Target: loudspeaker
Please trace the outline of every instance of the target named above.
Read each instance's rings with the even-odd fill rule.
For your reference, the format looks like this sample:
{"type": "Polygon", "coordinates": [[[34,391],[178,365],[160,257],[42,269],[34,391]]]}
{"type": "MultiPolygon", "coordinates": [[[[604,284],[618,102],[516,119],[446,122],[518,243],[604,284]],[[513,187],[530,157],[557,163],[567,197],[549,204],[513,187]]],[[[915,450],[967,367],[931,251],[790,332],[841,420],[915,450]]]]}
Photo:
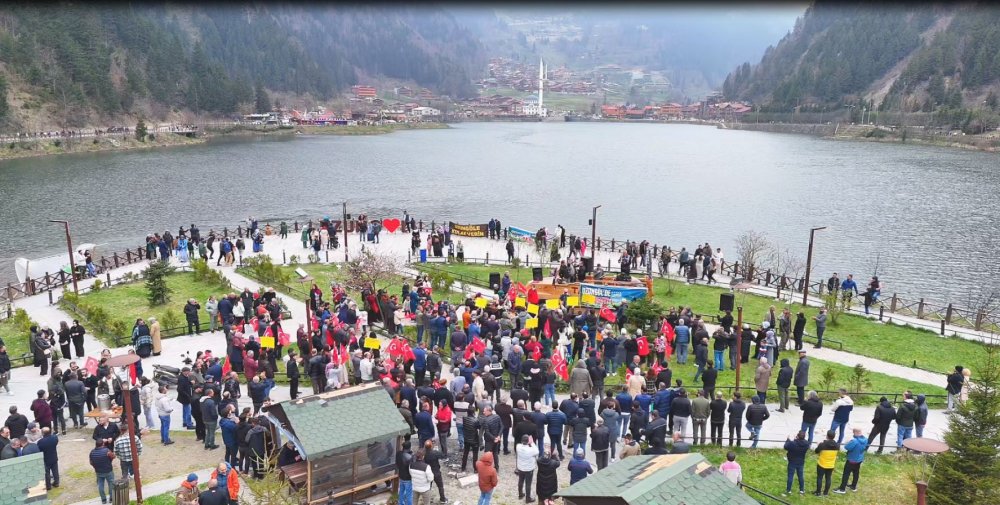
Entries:
{"type": "Polygon", "coordinates": [[[734,309],[735,297],[734,293],[722,293],[720,296],[720,302],[719,311],[731,311],[734,309]]]}
{"type": "Polygon", "coordinates": [[[543,268],[539,267],[533,267],[532,269],[532,273],[533,281],[541,282],[542,281],[544,276],[543,273],[543,268]]]}
{"type": "Polygon", "coordinates": [[[499,289],[501,282],[501,274],[498,272],[491,272],[489,275],[489,281],[490,289],[499,289]]]}
{"type": "Polygon", "coordinates": [[[585,273],[589,273],[593,271],[593,264],[594,258],[586,257],[582,258],[581,259],[585,272],[585,273]]]}

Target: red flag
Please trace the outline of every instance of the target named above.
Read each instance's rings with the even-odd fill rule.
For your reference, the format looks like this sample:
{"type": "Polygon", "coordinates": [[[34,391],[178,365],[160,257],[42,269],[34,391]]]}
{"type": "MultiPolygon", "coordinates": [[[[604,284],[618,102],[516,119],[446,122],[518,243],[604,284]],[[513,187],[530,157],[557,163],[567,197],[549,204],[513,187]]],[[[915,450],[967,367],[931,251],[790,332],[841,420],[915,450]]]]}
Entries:
{"type": "Polygon", "coordinates": [[[347,348],[343,345],[341,345],[340,348],[339,358],[340,360],[340,364],[344,364],[348,361],[349,357],[348,355],[347,348]]]}
{"type": "Polygon", "coordinates": [[[633,374],[631,366],[631,364],[628,365],[630,366],[626,366],[625,378],[627,383],[633,374]]]}
{"type": "MultiPolygon", "coordinates": [[[[229,359],[228,358],[224,358],[223,362],[222,373],[223,377],[226,377],[232,370],[231,364],[229,359]]],[[[220,381],[221,383],[221,379],[220,377],[220,381]]]]}
{"type": "Polygon", "coordinates": [[[87,357],[87,359],[84,367],[90,375],[96,375],[98,370],[99,362],[96,358],[92,357],[87,357]]]}
{"type": "Polygon", "coordinates": [[[320,328],[320,324],[318,319],[314,317],[312,319],[312,327],[314,331],[319,329],[320,328]]]}
{"type": "Polygon", "coordinates": [[[469,346],[475,352],[479,353],[483,353],[486,349],[486,345],[484,341],[478,337],[473,337],[473,339],[469,346]]]}
{"type": "Polygon", "coordinates": [[[473,350],[471,345],[470,345],[466,347],[464,354],[464,359],[468,360],[469,358],[470,360],[473,354],[473,350]]]}
{"type": "Polygon", "coordinates": [[[409,343],[404,341],[401,345],[402,355],[405,361],[415,361],[415,355],[409,343]]]}
{"type": "Polygon", "coordinates": [[[258,326],[259,322],[257,317],[253,317],[250,321],[251,326],[255,332],[258,331],[258,326]]]}
{"type": "Polygon", "coordinates": [[[540,360],[541,358],[541,353],[540,349],[536,346],[532,351],[532,357],[536,362],[540,360]]]}
{"type": "Polygon", "coordinates": [[[507,297],[512,303],[516,301],[517,296],[517,292],[515,289],[511,288],[509,292],[507,293],[507,297]]]}
{"type": "Polygon", "coordinates": [[[651,368],[654,374],[655,375],[659,373],[659,372],[664,369],[661,367],[659,362],[655,362],[651,368]]]}
{"type": "Polygon", "coordinates": [[[523,294],[527,294],[528,290],[528,289],[523,283],[519,282],[517,284],[517,291],[523,294]]]}
{"type": "Polygon", "coordinates": [[[278,340],[278,344],[282,346],[286,346],[289,345],[290,341],[290,336],[285,332],[281,330],[279,330],[278,340]]]}
{"type": "Polygon", "coordinates": [[[554,353],[552,359],[552,364],[556,373],[565,381],[568,381],[569,377],[568,366],[566,361],[564,357],[559,353],[554,353]]]}
{"type": "Polygon", "coordinates": [[[600,311],[600,317],[610,322],[615,323],[617,319],[616,313],[606,306],[603,306],[600,311]]]}
{"type": "Polygon", "coordinates": [[[546,337],[550,338],[552,333],[551,331],[550,324],[550,320],[548,319],[547,318],[543,327],[543,332],[546,337]]]}
{"type": "Polygon", "coordinates": [[[401,345],[399,339],[393,338],[390,342],[386,349],[388,355],[394,358],[401,355],[402,351],[401,345]]]}
{"type": "Polygon", "coordinates": [[[648,340],[646,336],[641,337],[636,339],[638,346],[638,352],[639,356],[646,357],[649,353],[649,345],[648,340]]]}
{"type": "Polygon", "coordinates": [[[531,303],[536,305],[539,304],[539,296],[537,291],[533,285],[527,293],[527,299],[528,303],[531,303]]]}
{"type": "Polygon", "coordinates": [[[660,333],[664,335],[667,339],[668,343],[673,341],[675,334],[674,329],[666,319],[661,326],[660,333]]]}

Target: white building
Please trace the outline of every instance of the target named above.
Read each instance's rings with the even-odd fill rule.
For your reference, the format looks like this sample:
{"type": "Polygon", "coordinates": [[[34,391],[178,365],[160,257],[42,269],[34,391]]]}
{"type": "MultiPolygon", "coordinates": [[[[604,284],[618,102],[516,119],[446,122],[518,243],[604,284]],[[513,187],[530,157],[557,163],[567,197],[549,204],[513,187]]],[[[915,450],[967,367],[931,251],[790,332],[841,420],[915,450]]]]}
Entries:
{"type": "Polygon", "coordinates": [[[545,71],[544,62],[540,59],[538,82],[538,98],[535,107],[531,108],[529,113],[529,106],[527,100],[524,105],[524,114],[543,117],[547,116],[547,111],[544,106],[544,91],[545,71]]]}
{"type": "Polygon", "coordinates": [[[442,111],[432,107],[426,107],[423,106],[419,107],[415,107],[411,110],[410,115],[417,117],[440,116],[442,111]]]}

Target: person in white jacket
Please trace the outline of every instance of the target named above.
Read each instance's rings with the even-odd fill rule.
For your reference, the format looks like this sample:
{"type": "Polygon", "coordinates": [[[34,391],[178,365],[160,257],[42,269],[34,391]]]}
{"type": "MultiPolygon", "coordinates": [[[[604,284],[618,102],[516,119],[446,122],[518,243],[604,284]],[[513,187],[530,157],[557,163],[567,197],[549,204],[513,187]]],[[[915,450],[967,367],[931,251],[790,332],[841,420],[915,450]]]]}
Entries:
{"type": "Polygon", "coordinates": [[[160,386],[158,390],[158,395],[154,402],[155,408],[160,421],[160,426],[161,444],[168,445],[175,443],[169,438],[169,431],[171,414],[174,409],[172,406],[174,402],[166,394],[168,389],[164,386],[160,386]]]}
{"type": "Polygon", "coordinates": [[[409,467],[410,471],[413,495],[413,505],[431,505],[432,497],[431,489],[434,482],[434,476],[433,471],[429,465],[425,462],[425,454],[423,450],[418,450],[414,455],[409,467]]]}
{"type": "Polygon", "coordinates": [[[538,450],[534,444],[530,435],[523,435],[515,447],[516,463],[516,468],[518,475],[518,489],[519,499],[526,499],[526,503],[534,501],[531,495],[532,483],[533,474],[537,467],[538,450]]]}

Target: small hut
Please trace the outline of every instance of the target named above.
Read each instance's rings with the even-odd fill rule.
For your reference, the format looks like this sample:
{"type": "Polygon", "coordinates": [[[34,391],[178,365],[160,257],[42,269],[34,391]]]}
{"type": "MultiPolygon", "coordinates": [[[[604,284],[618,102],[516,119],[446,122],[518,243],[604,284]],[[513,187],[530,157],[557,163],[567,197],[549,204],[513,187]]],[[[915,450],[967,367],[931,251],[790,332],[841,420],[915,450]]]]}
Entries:
{"type": "Polygon", "coordinates": [[[46,505],[49,501],[45,487],[43,457],[41,453],[32,454],[0,461],[0,501],[0,505],[18,505],[23,504],[46,505]]]}
{"type": "Polygon", "coordinates": [[[757,505],[757,501],[746,494],[699,453],[651,456],[636,456],[621,460],[561,491],[557,495],[568,505],[757,505]]]}
{"type": "Polygon", "coordinates": [[[280,434],[293,443],[304,461],[281,469],[292,484],[305,489],[306,503],[322,503],[345,504],[385,491],[387,486],[395,489],[398,477],[395,466],[395,458],[400,445],[400,436],[409,432],[409,427],[382,385],[373,383],[333,391],[282,402],[265,407],[265,413],[280,434]]]}

